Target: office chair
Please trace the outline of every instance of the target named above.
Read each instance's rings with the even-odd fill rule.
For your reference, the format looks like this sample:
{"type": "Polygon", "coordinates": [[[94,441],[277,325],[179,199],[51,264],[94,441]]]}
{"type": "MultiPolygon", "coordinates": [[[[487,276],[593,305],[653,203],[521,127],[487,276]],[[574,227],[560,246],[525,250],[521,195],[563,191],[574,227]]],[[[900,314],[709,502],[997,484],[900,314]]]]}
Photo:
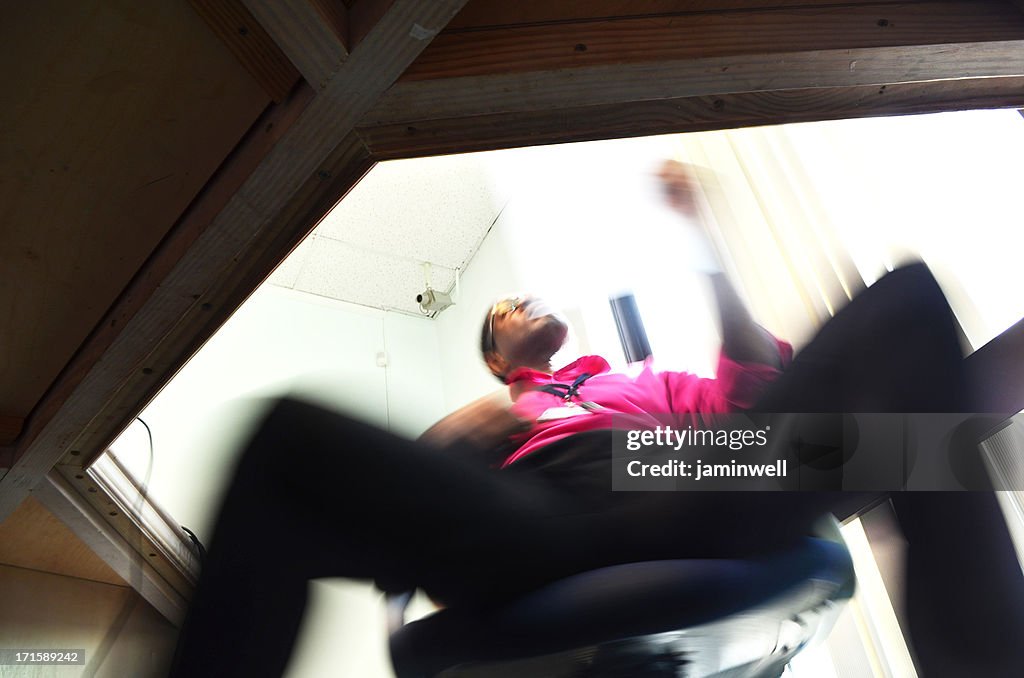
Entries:
{"type": "Polygon", "coordinates": [[[828,635],[844,601],[853,596],[854,580],[852,561],[834,517],[829,516],[818,523],[814,535],[788,551],[749,560],[700,559],[641,562],[603,568],[561,579],[487,611],[448,608],[407,624],[403,618],[411,593],[389,598],[390,651],[398,678],[437,676],[449,678],[528,676],[532,678],[637,678],[656,677],[778,678],[798,651],[828,635]]]}

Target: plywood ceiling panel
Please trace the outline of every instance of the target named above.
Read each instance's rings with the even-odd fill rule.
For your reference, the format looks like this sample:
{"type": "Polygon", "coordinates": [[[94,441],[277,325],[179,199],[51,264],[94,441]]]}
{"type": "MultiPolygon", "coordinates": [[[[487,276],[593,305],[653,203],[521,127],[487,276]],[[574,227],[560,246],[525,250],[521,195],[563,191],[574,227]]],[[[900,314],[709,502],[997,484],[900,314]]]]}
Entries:
{"type": "Polygon", "coordinates": [[[185,2],[137,3],[118,0],[45,0],[8,6],[0,33],[0,63],[5,64],[5,91],[20,94],[0,107],[0,247],[5,263],[0,288],[0,415],[25,416],[170,227],[264,108],[269,98],[185,2]]]}
{"type": "Polygon", "coordinates": [[[0,564],[69,576],[123,586],[127,586],[126,582],[119,576],[65,525],[35,498],[29,496],[6,521],[0,522],[0,564]]]}

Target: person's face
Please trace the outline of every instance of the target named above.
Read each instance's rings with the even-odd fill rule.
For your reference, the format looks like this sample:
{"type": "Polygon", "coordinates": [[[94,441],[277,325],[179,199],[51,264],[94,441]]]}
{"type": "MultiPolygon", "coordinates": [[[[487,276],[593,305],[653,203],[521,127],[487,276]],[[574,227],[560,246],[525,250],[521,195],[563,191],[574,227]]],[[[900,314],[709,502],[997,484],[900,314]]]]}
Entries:
{"type": "Polygon", "coordinates": [[[489,317],[491,342],[489,351],[485,357],[489,367],[498,374],[503,375],[518,367],[529,367],[537,369],[547,369],[551,358],[562,346],[568,334],[568,325],[554,310],[537,297],[527,296],[502,300],[495,304],[489,317]]]}

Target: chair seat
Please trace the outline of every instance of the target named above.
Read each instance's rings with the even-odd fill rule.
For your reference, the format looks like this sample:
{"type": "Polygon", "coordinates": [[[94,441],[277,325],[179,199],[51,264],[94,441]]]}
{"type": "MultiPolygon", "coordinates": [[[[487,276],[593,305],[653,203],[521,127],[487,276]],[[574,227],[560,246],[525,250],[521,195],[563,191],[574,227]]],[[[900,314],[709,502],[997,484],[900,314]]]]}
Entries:
{"type": "MultiPolygon", "coordinates": [[[[843,543],[819,538],[807,538],[797,547],[771,556],[747,560],[669,560],[626,564],[594,570],[556,581],[510,602],[487,610],[447,609],[403,627],[391,635],[392,659],[398,676],[431,676],[451,667],[535,657],[645,636],[661,637],[663,644],[673,638],[676,648],[686,634],[679,631],[701,627],[713,628],[714,623],[744,613],[747,622],[764,613],[780,622],[852,594],[853,569],[848,550],[843,543]]],[[[487,675],[499,675],[493,665],[487,675]]],[[[749,630],[723,632],[748,634],[749,630]]],[[[693,645],[693,632],[686,643],[693,645]]]]}

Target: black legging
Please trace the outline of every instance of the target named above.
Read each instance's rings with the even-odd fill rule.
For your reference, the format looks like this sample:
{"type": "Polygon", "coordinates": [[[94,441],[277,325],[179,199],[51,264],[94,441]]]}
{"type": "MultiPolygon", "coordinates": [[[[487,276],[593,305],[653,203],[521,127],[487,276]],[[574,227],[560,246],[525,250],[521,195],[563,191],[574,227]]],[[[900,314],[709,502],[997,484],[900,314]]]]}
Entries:
{"type": "MultiPolygon", "coordinates": [[[[179,641],[171,676],[279,676],[285,668],[305,605],[307,579],[330,576],[374,579],[385,591],[420,587],[454,605],[485,605],[563,576],[611,564],[664,558],[749,556],[777,549],[802,536],[817,517],[850,499],[849,494],[817,492],[611,492],[608,439],[596,434],[561,443],[568,462],[496,472],[469,458],[442,453],[331,412],[293,400],[277,402],[246,447],[219,514],[206,564],[179,641]]],[[[967,411],[962,364],[948,306],[926,268],[914,265],[885,277],[832,319],[765,396],[764,411],[967,411]]],[[[997,521],[990,494],[944,495],[939,504],[997,521]]],[[[955,537],[973,539],[971,548],[1000,547],[983,558],[1005,558],[1005,527],[993,521],[992,529],[955,537]]],[[[937,559],[949,558],[948,551],[936,547],[936,526],[920,511],[910,517],[909,537],[931,540],[937,559]]],[[[911,574],[928,587],[954,582],[945,570],[912,567],[911,574]]],[[[1024,604],[1019,573],[1010,581],[999,588],[1024,604]]],[[[911,588],[911,604],[923,604],[911,588]]],[[[937,603],[949,611],[947,597],[937,603]]]]}

